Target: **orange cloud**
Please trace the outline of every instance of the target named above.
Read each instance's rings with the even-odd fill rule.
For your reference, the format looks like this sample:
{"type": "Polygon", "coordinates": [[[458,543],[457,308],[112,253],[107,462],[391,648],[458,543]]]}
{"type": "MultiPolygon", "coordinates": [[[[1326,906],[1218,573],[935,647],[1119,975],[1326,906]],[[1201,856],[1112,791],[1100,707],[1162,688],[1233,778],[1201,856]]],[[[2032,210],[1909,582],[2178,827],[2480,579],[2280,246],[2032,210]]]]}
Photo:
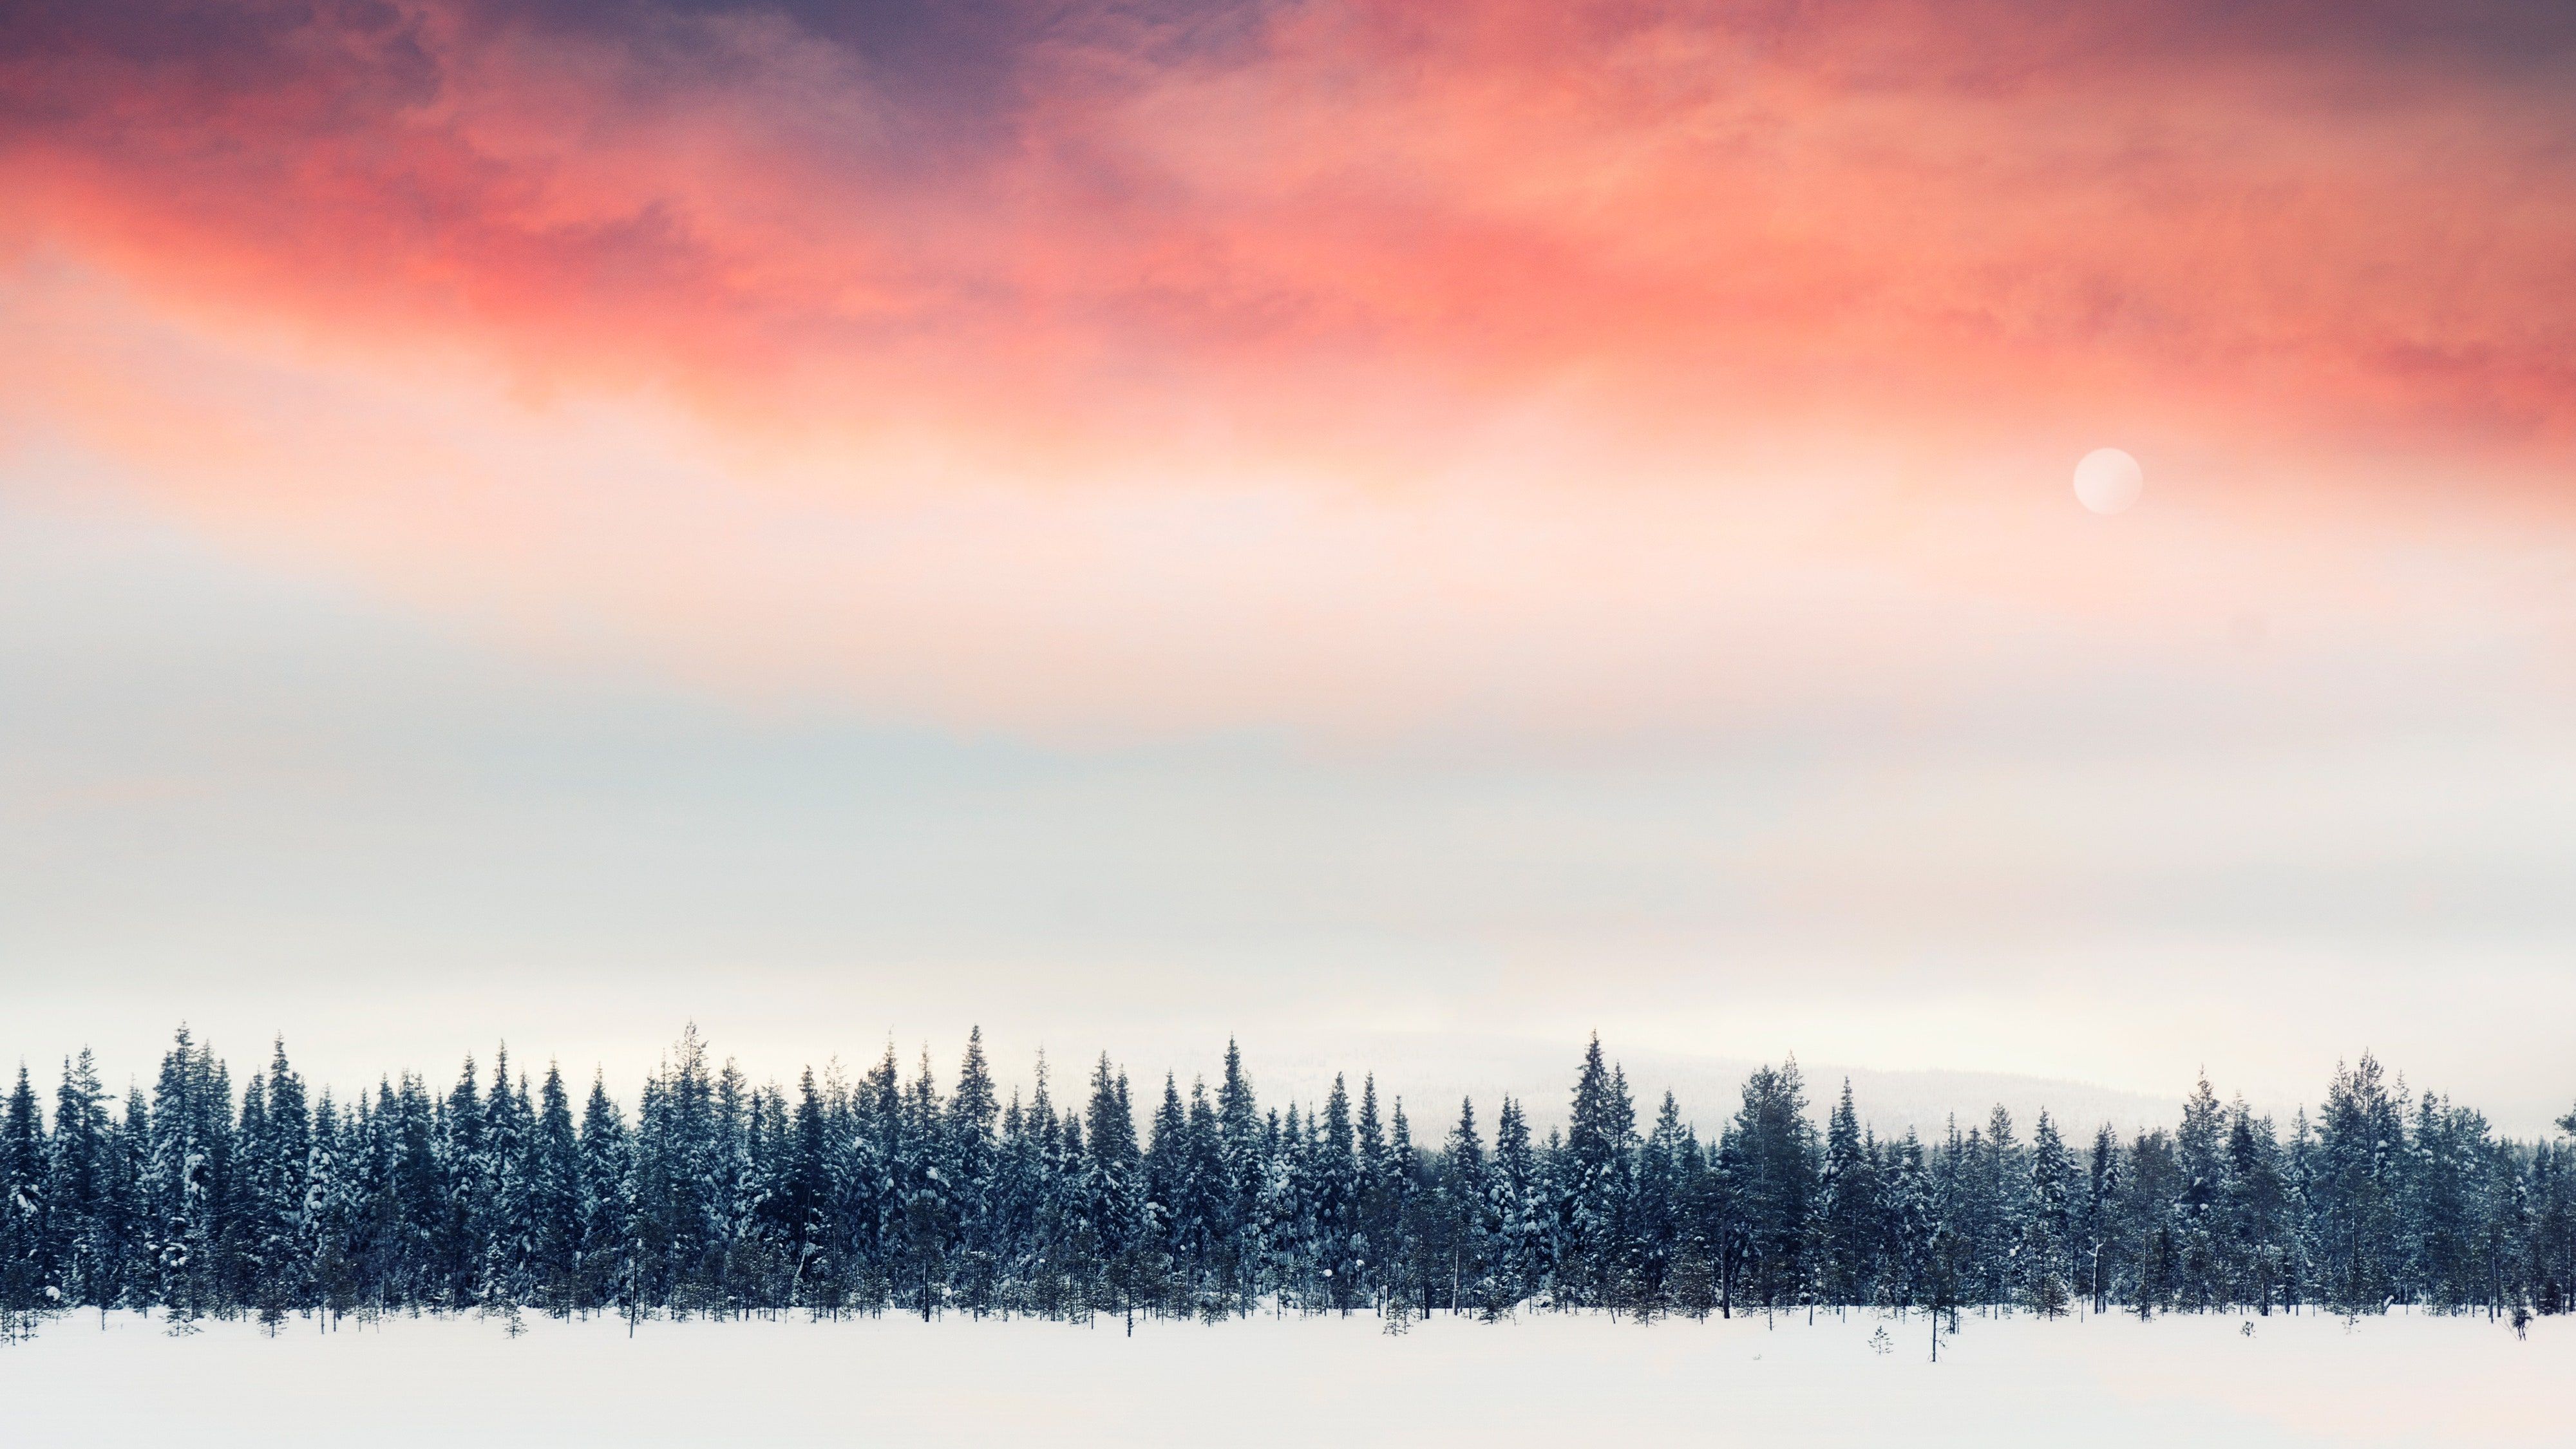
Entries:
{"type": "Polygon", "coordinates": [[[1317,713],[1371,728],[1503,714],[1571,729],[1990,687],[2091,629],[2193,660],[2241,614],[2336,637],[2528,610],[2471,582],[2526,551],[2576,433],[2576,185],[2561,156],[2570,103],[2550,83],[2572,34],[2480,4],[2421,34],[2401,7],[2206,6],[1610,4],[928,7],[863,22],[844,6],[134,3],[14,6],[0,29],[0,182],[9,196],[10,430],[71,437],[210,526],[520,630],[628,636],[705,677],[851,689],[895,712],[962,721],[1235,724],[1317,713]],[[2158,507],[2113,545],[2026,507],[2085,448],[2111,440],[2146,454],[2158,507]],[[2390,538],[2440,554],[2421,588],[2384,581],[2390,538]],[[2422,500],[2477,494],[2436,541],[2422,500]]]}
{"type": "Polygon", "coordinates": [[[1588,391],[1621,427],[1811,415],[1976,418],[2001,428],[2115,408],[2215,430],[2419,427],[2563,447],[2576,414],[2575,194],[2559,150],[2569,107],[2540,71],[2506,63],[2502,12],[2464,11],[2450,47],[2411,43],[2370,10],[2328,46],[2278,6],[2247,21],[2182,3],[2111,15],[2047,5],[1792,7],[1484,4],[1460,13],[1350,1],[1274,9],[1212,41],[1189,5],[1121,25],[1091,13],[854,35],[794,6],[635,7],[623,20],[453,1],[292,8],[246,3],[100,6],[125,20],[20,21],[7,42],[5,162],[19,233],[141,282],[172,306],[294,324],[360,350],[460,348],[502,359],[532,387],[671,387],[718,411],[806,425],[1016,436],[1132,457],[1185,419],[1274,446],[1313,446],[1339,432],[1351,459],[1441,451],[1445,433],[1531,392],[1588,391]]]}

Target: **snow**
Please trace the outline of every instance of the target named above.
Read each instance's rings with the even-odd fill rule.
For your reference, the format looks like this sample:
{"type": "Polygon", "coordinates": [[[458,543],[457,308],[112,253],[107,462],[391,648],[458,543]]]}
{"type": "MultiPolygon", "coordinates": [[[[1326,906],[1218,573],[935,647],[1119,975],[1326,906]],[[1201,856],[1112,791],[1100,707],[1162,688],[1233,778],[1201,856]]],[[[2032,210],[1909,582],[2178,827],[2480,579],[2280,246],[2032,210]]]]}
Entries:
{"type": "Polygon", "coordinates": [[[2525,1340],[2481,1318],[2259,1318],[2248,1337],[2238,1316],[2060,1321],[1967,1317],[1933,1364],[1925,1319],[1841,1318],[1633,1323],[1547,1314],[1497,1326],[1437,1318],[1390,1338],[1375,1318],[1139,1323],[1131,1340],[1119,1324],[885,1320],[645,1324],[631,1341],[621,1323],[531,1320],[517,1339],[492,1319],[401,1319],[324,1334],[308,1321],[270,1339],[249,1323],[216,1323],[175,1339],[156,1320],[95,1314],[50,1323],[34,1341],[0,1349],[0,1414],[15,1445],[371,1445],[1020,1445],[1583,1444],[1608,1432],[1673,1435],[1675,1442],[1809,1446],[2086,1445],[2562,1445],[2570,1441],[2564,1386],[2576,1380],[2576,1322],[2539,1320],[2525,1340]]]}

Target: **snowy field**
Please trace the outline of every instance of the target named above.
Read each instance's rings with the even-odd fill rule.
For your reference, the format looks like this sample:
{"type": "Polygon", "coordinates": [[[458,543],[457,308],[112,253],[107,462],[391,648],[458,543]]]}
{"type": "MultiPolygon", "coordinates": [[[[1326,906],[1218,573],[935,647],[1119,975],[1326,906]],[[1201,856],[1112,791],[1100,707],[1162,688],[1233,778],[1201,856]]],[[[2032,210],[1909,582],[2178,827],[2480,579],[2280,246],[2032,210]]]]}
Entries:
{"type": "Polygon", "coordinates": [[[182,1339],[132,1315],[57,1321],[32,1342],[0,1349],[0,1442],[16,1445],[473,1445],[1171,1444],[1579,1444],[1642,1431],[1682,1443],[1925,1446],[2565,1445],[2576,1442],[2576,1322],[2541,1320],[2524,1341],[2482,1319],[2263,1319],[2249,1338],[2236,1318],[2040,1322],[1967,1318],[1933,1365],[1923,1319],[1886,1321],[1892,1351],[1873,1348],[1879,1318],[1634,1324],[1548,1316],[1497,1326],[1438,1319],[1390,1339],[1373,1319],[1139,1324],[1132,1340],[1118,1326],[889,1319],[843,1323],[646,1324],[631,1342],[620,1324],[530,1322],[516,1341],[493,1321],[409,1319],[324,1335],[309,1324],[271,1340],[247,1324],[215,1324],[182,1339]]]}

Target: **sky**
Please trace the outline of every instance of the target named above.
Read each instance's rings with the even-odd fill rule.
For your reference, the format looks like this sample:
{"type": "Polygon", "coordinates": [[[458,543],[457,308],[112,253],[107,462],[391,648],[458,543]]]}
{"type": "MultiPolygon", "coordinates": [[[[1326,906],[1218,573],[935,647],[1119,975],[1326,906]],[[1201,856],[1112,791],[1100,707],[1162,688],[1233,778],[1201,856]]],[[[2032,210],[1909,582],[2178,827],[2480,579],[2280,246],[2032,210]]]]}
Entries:
{"type": "Polygon", "coordinates": [[[2563,1025],[2576,1010],[2576,98],[2576,13],[2497,0],[1726,3],[705,0],[21,0],[0,20],[0,1050],[41,1070],[86,1041],[122,1081],[184,1020],[246,1070],[276,1033],[325,1081],[512,1050],[635,1077],[691,1019],[758,1074],[885,1049],[952,1062],[973,1022],[1003,1058],[1207,1070],[1229,1034],[1288,1091],[1367,1065],[1420,1095],[1570,1068],[1586,1033],[1668,1077],[1796,1054],[1811,1068],[2176,1101],[2198,1075],[2286,1110],[2363,1050],[2529,1134],[2576,1102],[2563,1025]],[[2078,503],[2074,463],[2101,446],[2139,460],[2144,496],[2113,516],[2078,503]]]}

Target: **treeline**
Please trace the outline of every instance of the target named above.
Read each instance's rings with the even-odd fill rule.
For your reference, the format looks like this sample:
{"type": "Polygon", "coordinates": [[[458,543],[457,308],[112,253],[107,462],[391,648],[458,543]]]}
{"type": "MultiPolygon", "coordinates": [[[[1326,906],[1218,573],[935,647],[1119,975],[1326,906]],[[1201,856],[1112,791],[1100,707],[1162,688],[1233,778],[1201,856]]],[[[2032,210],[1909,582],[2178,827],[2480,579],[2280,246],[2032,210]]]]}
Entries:
{"type": "Polygon", "coordinates": [[[2025,1136],[2002,1108],[1968,1129],[1882,1139],[1861,1125],[1847,1083],[1818,1131],[1796,1064],[1752,1074],[1733,1113],[1704,1139],[1667,1093],[1647,1123],[1595,1039],[1582,1060],[1567,1126],[1534,1140],[1521,1104],[1503,1098],[1488,1130],[1470,1101],[1429,1141],[1364,1078],[1355,1102],[1340,1079],[1320,1106],[1263,1108],[1231,1044],[1217,1084],[1164,1082],[1140,1129],[1127,1078],[1102,1057],[1077,1104],[1058,1108],[1041,1064],[1034,1094],[1000,1102],[977,1034],[944,1094],[927,1060],[907,1079],[891,1054],[853,1081],[807,1071],[793,1087],[754,1086],[689,1032],[628,1113],[597,1076],[578,1101],[552,1066],[533,1084],[502,1055],[486,1077],[471,1063],[443,1093],[408,1073],[346,1103],[311,1093],[280,1048],[236,1095],[224,1064],[181,1029],[147,1094],[109,1097],[87,1052],[67,1065],[48,1120],[23,1066],[0,1118],[0,1311],[10,1332],[73,1309],[160,1309],[176,1326],[204,1316],[337,1319],[399,1311],[653,1315],[960,1313],[1068,1317],[1374,1311],[1392,1316],[1598,1307],[1641,1318],[1849,1305],[1925,1310],[2379,1312],[2397,1304],[2507,1316],[2567,1312],[2576,1289],[2576,1143],[2501,1140],[2478,1112],[2389,1083],[2371,1057],[2335,1074],[2320,1113],[2281,1124],[2199,1087],[2176,1128],[2069,1143],[2044,1111],[2025,1136]]]}

